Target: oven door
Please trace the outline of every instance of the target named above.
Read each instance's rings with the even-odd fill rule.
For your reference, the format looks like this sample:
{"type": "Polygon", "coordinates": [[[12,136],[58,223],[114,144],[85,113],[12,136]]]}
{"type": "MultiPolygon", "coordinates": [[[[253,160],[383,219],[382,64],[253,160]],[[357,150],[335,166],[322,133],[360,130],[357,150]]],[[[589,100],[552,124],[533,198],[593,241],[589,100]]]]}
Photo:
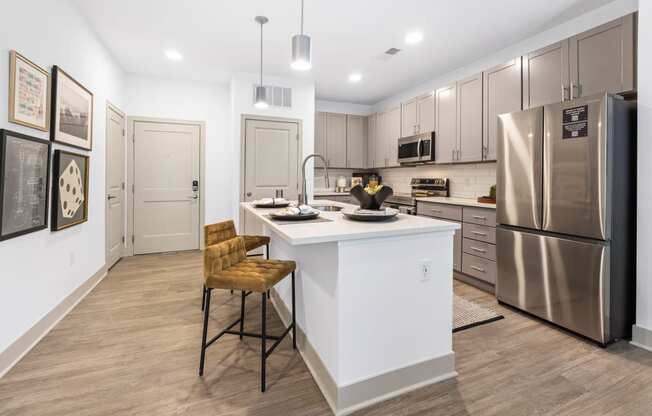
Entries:
{"type": "Polygon", "coordinates": [[[398,159],[399,163],[408,163],[419,162],[421,159],[421,147],[422,140],[414,137],[409,137],[407,138],[403,138],[398,140],[398,159]]]}

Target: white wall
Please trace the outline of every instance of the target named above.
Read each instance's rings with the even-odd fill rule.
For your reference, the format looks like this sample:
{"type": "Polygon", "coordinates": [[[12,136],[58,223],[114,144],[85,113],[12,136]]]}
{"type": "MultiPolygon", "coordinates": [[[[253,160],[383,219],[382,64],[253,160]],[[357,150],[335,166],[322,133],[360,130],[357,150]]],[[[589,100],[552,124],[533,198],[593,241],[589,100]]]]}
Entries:
{"type": "Polygon", "coordinates": [[[649,214],[652,210],[652,187],[648,179],[652,176],[652,25],[652,4],[648,1],[641,1],[639,12],[638,35],[638,158],[637,166],[638,174],[637,238],[637,313],[633,341],[652,350],[652,255],[652,219],[649,214]]]}
{"type": "MultiPolygon", "coordinates": [[[[0,127],[47,139],[47,133],[7,123],[9,49],[15,49],[39,65],[49,70],[55,63],[94,93],[93,149],[90,153],[89,203],[88,222],[57,232],[45,230],[0,242],[0,353],[4,350],[90,277],[100,270],[105,262],[104,182],[105,178],[105,111],[106,99],[123,108],[123,72],[96,37],[83,18],[68,1],[23,0],[2,3],[3,22],[0,26],[0,127]]],[[[56,144],[54,148],[66,148],[56,144]]]]}
{"type": "Polygon", "coordinates": [[[368,105],[351,103],[331,101],[321,100],[316,100],[315,107],[315,111],[324,112],[339,113],[365,116],[372,113],[372,106],[368,105]]]}
{"type": "Polygon", "coordinates": [[[483,57],[463,67],[448,73],[440,75],[416,87],[407,89],[372,106],[374,112],[378,112],[411,98],[459,80],[508,61],[514,58],[559,41],[630,13],[635,12],[638,8],[638,0],[614,0],[614,1],[571,20],[519,42],[492,55],[483,57]]]}
{"type": "Polygon", "coordinates": [[[178,81],[130,74],[126,77],[125,96],[128,116],[139,116],[182,120],[201,121],[206,123],[205,171],[204,184],[204,221],[208,224],[233,217],[233,204],[231,198],[233,194],[233,177],[237,176],[233,162],[233,141],[229,138],[230,117],[230,92],[228,84],[218,84],[178,81]]]}
{"type": "MultiPolygon", "coordinates": [[[[305,81],[271,77],[264,77],[264,84],[292,88],[292,108],[270,107],[263,110],[258,109],[253,106],[253,85],[259,82],[259,75],[239,73],[233,76],[231,82],[231,136],[233,143],[233,152],[232,156],[234,165],[233,170],[234,177],[233,184],[234,190],[232,198],[236,221],[239,222],[239,209],[237,209],[240,199],[240,160],[241,138],[241,115],[256,115],[270,117],[278,117],[302,120],[302,158],[314,152],[314,130],[315,90],[314,83],[305,81]]],[[[312,194],[313,164],[312,160],[306,167],[306,176],[308,184],[308,193],[312,194]]]]}

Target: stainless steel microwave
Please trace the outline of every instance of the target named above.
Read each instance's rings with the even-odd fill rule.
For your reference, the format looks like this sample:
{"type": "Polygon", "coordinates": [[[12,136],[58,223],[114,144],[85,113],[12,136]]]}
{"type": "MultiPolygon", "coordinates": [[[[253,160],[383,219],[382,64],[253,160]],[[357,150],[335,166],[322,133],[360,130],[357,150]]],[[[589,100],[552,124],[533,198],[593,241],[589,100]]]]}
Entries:
{"type": "Polygon", "coordinates": [[[434,152],[435,132],[431,132],[398,139],[398,162],[406,164],[412,163],[427,162],[433,161],[435,156],[434,152]]]}

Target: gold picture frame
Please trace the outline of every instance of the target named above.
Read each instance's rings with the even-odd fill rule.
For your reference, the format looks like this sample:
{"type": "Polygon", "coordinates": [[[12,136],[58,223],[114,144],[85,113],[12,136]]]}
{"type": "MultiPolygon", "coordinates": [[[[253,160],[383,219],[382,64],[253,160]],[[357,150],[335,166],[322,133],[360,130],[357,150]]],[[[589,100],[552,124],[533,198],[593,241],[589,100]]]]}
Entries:
{"type": "Polygon", "coordinates": [[[51,83],[51,76],[48,72],[14,50],[10,50],[10,54],[8,118],[9,122],[47,132],[50,127],[51,83]]]}

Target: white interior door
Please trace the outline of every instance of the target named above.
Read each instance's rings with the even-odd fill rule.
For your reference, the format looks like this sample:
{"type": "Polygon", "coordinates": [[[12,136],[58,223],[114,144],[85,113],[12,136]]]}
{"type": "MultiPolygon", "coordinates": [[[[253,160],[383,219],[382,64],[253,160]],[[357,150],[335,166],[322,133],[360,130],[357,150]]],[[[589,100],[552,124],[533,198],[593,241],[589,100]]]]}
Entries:
{"type": "Polygon", "coordinates": [[[199,183],[200,161],[200,125],[192,124],[136,121],[134,128],[134,254],[140,254],[199,249],[200,205],[199,183]]]}
{"type": "MultiPolygon", "coordinates": [[[[282,190],[286,199],[297,200],[299,191],[299,153],[298,124],[293,122],[246,120],[245,127],[245,138],[244,201],[248,202],[267,197],[274,197],[277,190],[282,190]]],[[[248,234],[260,234],[261,225],[244,211],[244,227],[241,223],[241,230],[248,234]]]]}
{"type": "Polygon", "coordinates": [[[125,199],[124,195],[125,183],[125,172],[124,165],[125,151],[124,116],[116,111],[111,107],[107,105],[106,142],[106,230],[106,263],[109,268],[115,264],[122,256],[125,243],[125,229],[124,225],[125,199]]]}

